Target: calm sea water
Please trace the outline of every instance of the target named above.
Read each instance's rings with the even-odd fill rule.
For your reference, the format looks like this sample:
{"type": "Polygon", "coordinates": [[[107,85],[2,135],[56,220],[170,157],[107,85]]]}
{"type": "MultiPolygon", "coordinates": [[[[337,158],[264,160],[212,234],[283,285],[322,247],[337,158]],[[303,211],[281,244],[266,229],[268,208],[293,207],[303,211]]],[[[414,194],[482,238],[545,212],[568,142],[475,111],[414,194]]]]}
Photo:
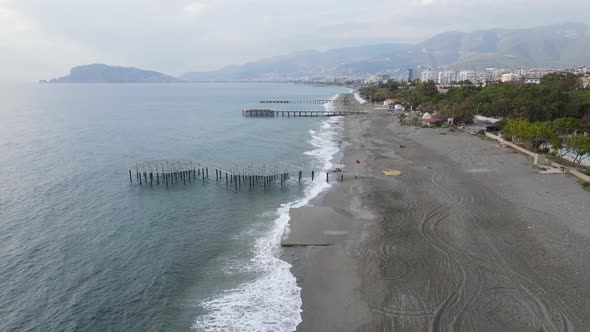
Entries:
{"type": "MultiPolygon", "coordinates": [[[[255,102],[261,99],[326,99],[346,90],[337,88],[282,84],[170,84],[166,85],[39,85],[0,88],[0,330],[69,331],[136,331],[245,330],[268,331],[292,330],[299,323],[299,290],[287,264],[279,259],[279,239],[288,220],[288,207],[302,205],[328,186],[320,181],[290,184],[285,191],[235,193],[214,181],[170,188],[130,185],[126,168],[139,161],[165,158],[202,160],[220,164],[246,160],[282,160],[324,167],[338,151],[339,118],[253,119],[241,117],[240,109],[261,106],[255,102]]],[[[322,109],[323,105],[296,105],[297,108],[322,109]]]]}

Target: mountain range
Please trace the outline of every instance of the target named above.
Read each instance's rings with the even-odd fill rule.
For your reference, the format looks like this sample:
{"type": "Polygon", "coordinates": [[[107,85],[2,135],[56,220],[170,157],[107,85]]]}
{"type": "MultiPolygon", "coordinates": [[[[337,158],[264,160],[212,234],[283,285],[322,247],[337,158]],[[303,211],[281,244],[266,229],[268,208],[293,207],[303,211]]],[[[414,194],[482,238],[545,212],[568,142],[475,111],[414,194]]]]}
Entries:
{"type": "Polygon", "coordinates": [[[590,64],[590,30],[587,25],[579,23],[564,23],[560,24],[522,29],[493,29],[468,32],[443,32],[417,44],[384,44],[335,49],[324,52],[313,51],[299,52],[288,55],[264,59],[240,65],[231,65],[216,71],[186,73],[179,78],[189,81],[231,80],[260,80],[315,77],[322,75],[352,76],[372,74],[394,69],[404,70],[408,67],[420,66],[458,68],[513,67],[557,67],[590,64]]]}
{"type": "Polygon", "coordinates": [[[306,51],[268,58],[239,65],[231,65],[217,70],[202,72],[188,72],[177,78],[154,71],[148,71],[130,67],[114,67],[101,64],[86,65],[72,68],[69,75],[47,81],[51,83],[162,83],[216,81],[256,81],[307,79],[336,76],[341,77],[358,77],[391,71],[405,72],[408,67],[424,67],[456,69],[476,69],[489,67],[563,67],[590,64],[590,28],[584,23],[564,23],[560,24],[522,29],[492,29],[469,32],[459,32],[453,31],[441,33],[417,44],[388,43],[335,49],[322,52],[318,51],[306,51]]]}

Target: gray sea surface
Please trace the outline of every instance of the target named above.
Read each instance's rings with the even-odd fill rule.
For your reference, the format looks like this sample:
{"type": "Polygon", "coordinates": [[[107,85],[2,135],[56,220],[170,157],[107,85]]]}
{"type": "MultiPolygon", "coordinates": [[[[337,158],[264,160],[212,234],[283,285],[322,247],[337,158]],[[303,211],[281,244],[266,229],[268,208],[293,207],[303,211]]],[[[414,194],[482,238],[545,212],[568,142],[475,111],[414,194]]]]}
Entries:
{"type": "MultiPolygon", "coordinates": [[[[206,84],[64,84],[9,86],[0,87],[0,318],[0,331],[161,331],[216,330],[233,327],[242,330],[289,330],[299,322],[299,291],[286,263],[280,260],[277,239],[286,223],[285,214],[293,204],[305,204],[310,197],[325,189],[327,185],[291,182],[284,191],[278,186],[266,194],[262,190],[235,192],[211,178],[204,183],[178,184],[170,187],[130,184],[127,169],[136,162],[155,159],[191,159],[220,164],[246,160],[280,160],[324,167],[338,151],[337,144],[339,123],[337,118],[255,119],[242,117],[240,110],[247,108],[261,108],[257,101],[263,99],[327,99],[348,90],[335,87],[316,87],[291,84],[210,83],[206,84]]],[[[324,109],[323,105],[269,105],[277,108],[324,109]]]]}

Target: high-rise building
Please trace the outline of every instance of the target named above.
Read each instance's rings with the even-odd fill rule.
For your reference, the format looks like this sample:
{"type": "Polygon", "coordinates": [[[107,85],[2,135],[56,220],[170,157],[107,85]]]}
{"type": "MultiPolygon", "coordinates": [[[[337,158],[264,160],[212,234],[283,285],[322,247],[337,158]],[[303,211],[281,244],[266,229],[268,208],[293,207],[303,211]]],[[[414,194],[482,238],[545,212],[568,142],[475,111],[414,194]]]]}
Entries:
{"type": "Polygon", "coordinates": [[[408,68],[408,81],[412,81],[414,78],[413,72],[413,68],[409,67],[411,68],[408,68]]]}
{"type": "Polygon", "coordinates": [[[421,81],[425,82],[430,81],[434,81],[436,82],[438,78],[438,74],[437,72],[433,72],[431,68],[421,72],[421,81]]]}
{"type": "Polygon", "coordinates": [[[450,84],[458,81],[458,72],[454,71],[443,71],[438,73],[438,78],[437,83],[442,84],[450,84]]]}
{"type": "Polygon", "coordinates": [[[477,83],[479,80],[479,74],[476,72],[472,70],[466,70],[464,71],[460,71],[459,74],[459,81],[469,81],[472,83],[477,83]]]}

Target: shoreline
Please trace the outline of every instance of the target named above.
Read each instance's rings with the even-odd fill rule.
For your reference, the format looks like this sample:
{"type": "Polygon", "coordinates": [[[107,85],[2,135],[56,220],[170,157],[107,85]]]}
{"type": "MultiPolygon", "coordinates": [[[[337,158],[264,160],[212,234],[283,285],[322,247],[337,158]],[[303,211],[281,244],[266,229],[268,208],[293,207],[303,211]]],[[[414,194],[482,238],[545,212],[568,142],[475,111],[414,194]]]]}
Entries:
{"type": "MultiPolygon", "coordinates": [[[[291,272],[296,277],[298,286],[302,289],[301,293],[303,302],[302,311],[302,321],[296,330],[323,330],[324,328],[348,330],[359,321],[360,315],[351,315],[349,320],[337,313],[330,313],[327,308],[339,308],[333,305],[331,296],[327,296],[327,302],[323,302],[319,308],[314,304],[307,306],[306,297],[313,297],[315,302],[323,297],[323,291],[329,288],[321,281],[311,281],[310,277],[315,279],[320,274],[334,280],[340,274],[339,270],[329,271],[319,265],[324,265],[324,257],[338,260],[337,267],[353,267],[355,262],[337,253],[342,250],[346,250],[349,240],[360,237],[362,229],[354,222],[355,218],[371,218],[369,211],[363,211],[359,201],[354,198],[354,186],[358,184],[362,177],[360,172],[357,180],[354,179],[354,173],[349,171],[354,169],[354,155],[362,159],[361,155],[354,151],[350,142],[351,135],[356,137],[357,133],[351,133],[350,123],[351,117],[342,117],[342,135],[339,139],[340,150],[338,159],[334,159],[332,163],[345,165],[344,181],[342,182],[333,175],[330,181],[333,183],[329,189],[322,192],[299,211],[290,210],[289,230],[288,238],[300,233],[306,242],[318,240],[317,236],[312,236],[321,232],[328,233],[327,239],[329,243],[322,243],[326,238],[321,239],[314,245],[299,244],[295,246],[283,246],[283,254],[281,258],[292,265],[291,272]],[[331,325],[317,326],[315,322],[324,320],[327,315],[331,315],[334,321],[340,322],[337,327],[331,325]],[[295,229],[294,225],[317,219],[323,219],[324,222],[304,226],[300,229],[295,229]],[[327,229],[336,227],[333,223],[329,224],[330,219],[337,219],[339,224],[335,229],[327,229]],[[317,315],[308,316],[317,311],[317,315]],[[319,273],[309,273],[314,270],[319,273]]],[[[352,105],[347,107],[355,110],[362,109],[372,111],[372,105],[360,105],[354,95],[355,91],[340,95],[349,99],[352,105]]],[[[359,280],[354,275],[354,271],[348,270],[344,275],[351,276],[345,278],[347,284],[358,284],[359,280]]],[[[367,308],[357,308],[354,312],[367,314],[367,308]]],[[[316,181],[325,181],[324,175],[317,175],[316,181]]],[[[340,288],[339,293],[345,296],[352,296],[347,294],[340,288]]],[[[367,118],[365,114],[353,118],[363,117],[367,118]]]]}
{"type": "Polygon", "coordinates": [[[584,312],[590,311],[589,287],[590,265],[582,253],[590,252],[590,225],[586,222],[590,211],[587,194],[572,178],[561,175],[542,175],[522,156],[467,134],[439,129],[422,129],[400,126],[396,118],[383,111],[367,116],[348,117],[344,121],[342,144],[343,164],[350,170],[355,159],[361,160],[360,179],[346,178],[309,203],[314,207],[293,214],[289,224],[293,235],[304,239],[311,234],[323,233],[330,243],[326,246],[308,245],[284,249],[283,256],[292,266],[291,270],[302,290],[302,321],[297,331],[336,330],[496,330],[500,329],[521,330],[568,330],[564,326],[581,329],[590,323],[584,312]],[[401,177],[389,177],[382,175],[385,169],[401,170],[401,177]],[[492,302],[506,308],[499,313],[490,310],[492,302]],[[331,215],[329,223],[321,218],[331,215]]]}

